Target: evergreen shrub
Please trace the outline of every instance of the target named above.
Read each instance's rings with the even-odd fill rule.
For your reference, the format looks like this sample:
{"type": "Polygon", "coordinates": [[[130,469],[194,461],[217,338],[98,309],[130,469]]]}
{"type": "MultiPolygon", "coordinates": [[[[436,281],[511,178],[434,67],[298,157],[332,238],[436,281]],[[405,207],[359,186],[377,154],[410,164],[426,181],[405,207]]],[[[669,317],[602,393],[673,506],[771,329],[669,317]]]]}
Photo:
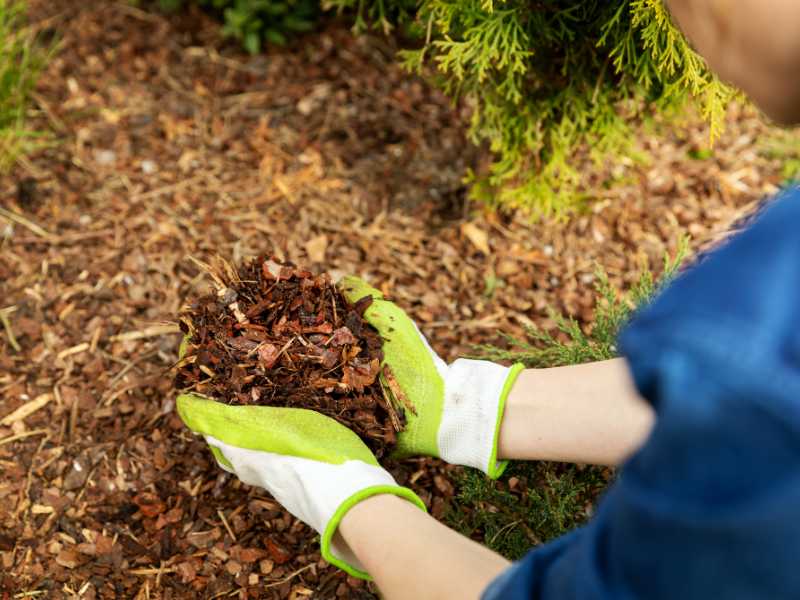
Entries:
{"type": "Polygon", "coordinates": [[[470,134],[474,143],[487,143],[494,157],[487,174],[473,175],[473,195],[509,208],[522,208],[534,214],[561,215],[576,205],[581,177],[578,156],[587,154],[599,163],[636,149],[631,143],[631,123],[655,113],[675,112],[693,101],[710,125],[711,142],[723,129],[725,107],[735,93],[712,74],[672,22],[663,0],[421,0],[412,8],[406,0],[326,0],[332,6],[357,9],[360,23],[367,19],[388,29],[391,19],[413,21],[422,33],[421,47],[402,51],[401,57],[407,68],[424,73],[435,72],[435,79],[452,98],[466,98],[474,105],[470,134]]]}

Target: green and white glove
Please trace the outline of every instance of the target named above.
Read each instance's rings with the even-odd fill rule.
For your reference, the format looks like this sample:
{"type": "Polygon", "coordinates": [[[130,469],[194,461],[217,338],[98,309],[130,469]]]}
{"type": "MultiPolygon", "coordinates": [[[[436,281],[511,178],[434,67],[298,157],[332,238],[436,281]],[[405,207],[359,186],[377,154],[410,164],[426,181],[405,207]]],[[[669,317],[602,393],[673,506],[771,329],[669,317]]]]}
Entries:
{"type": "Polygon", "coordinates": [[[365,320],[378,330],[384,341],[383,348],[385,359],[402,391],[416,410],[416,415],[407,411],[407,427],[399,434],[396,456],[426,455],[439,457],[448,462],[478,468],[492,478],[500,477],[508,462],[497,460],[498,435],[507,397],[523,365],[517,364],[510,368],[486,361],[458,359],[448,366],[431,348],[413,321],[395,304],[384,299],[382,294],[357,277],[345,277],[337,284],[349,302],[354,303],[369,295],[374,300],[364,313],[365,320]]]}
{"type": "Polygon", "coordinates": [[[334,420],[311,410],[257,406],[230,406],[191,394],[178,396],[177,407],[180,417],[192,431],[203,436],[221,467],[239,477],[243,482],[264,488],[291,513],[320,532],[322,557],[329,562],[356,577],[370,579],[348,547],[337,545],[333,536],[343,516],[357,503],[373,495],[389,493],[405,498],[425,510],[424,504],[414,492],[397,484],[389,473],[380,466],[372,453],[356,434],[334,420]]]}

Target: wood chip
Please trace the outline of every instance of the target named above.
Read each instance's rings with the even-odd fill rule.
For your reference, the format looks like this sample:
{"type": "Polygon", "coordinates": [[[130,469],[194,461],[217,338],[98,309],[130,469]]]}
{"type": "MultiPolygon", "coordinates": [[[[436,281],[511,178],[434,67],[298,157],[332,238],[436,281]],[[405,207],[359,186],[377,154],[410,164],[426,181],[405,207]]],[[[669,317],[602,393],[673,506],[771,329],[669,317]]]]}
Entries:
{"type": "Polygon", "coordinates": [[[67,357],[87,351],[90,347],[90,343],[85,342],[61,351],[57,356],[57,360],[62,360],[67,357]]]}
{"type": "Polygon", "coordinates": [[[45,435],[49,433],[47,429],[38,429],[17,434],[4,438],[0,439],[0,446],[7,444],[30,437],[35,436],[41,435],[45,435]]]}
{"type": "Polygon", "coordinates": [[[68,549],[63,549],[58,554],[55,559],[58,564],[69,569],[75,569],[81,562],[80,556],[76,550],[68,549]]]}
{"type": "Polygon", "coordinates": [[[488,257],[491,253],[489,245],[489,238],[488,234],[474,223],[468,222],[461,225],[461,230],[463,234],[472,244],[476,249],[488,257]]]}
{"type": "Polygon", "coordinates": [[[329,239],[327,235],[323,234],[310,239],[306,244],[305,248],[309,258],[312,263],[321,263],[325,261],[325,255],[329,243],[329,239]]]}
{"type": "Polygon", "coordinates": [[[127,332],[110,336],[110,341],[132,341],[154,337],[158,337],[164,335],[180,333],[179,327],[175,324],[165,324],[163,325],[154,325],[141,330],[127,332]]]}
{"type": "Polygon", "coordinates": [[[12,412],[4,417],[0,422],[0,425],[4,425],[6,426],[16,422],[21,421],[45,406],[54,398],[53,394],[49,393],[44,393],[22,405],[12,412]]]}

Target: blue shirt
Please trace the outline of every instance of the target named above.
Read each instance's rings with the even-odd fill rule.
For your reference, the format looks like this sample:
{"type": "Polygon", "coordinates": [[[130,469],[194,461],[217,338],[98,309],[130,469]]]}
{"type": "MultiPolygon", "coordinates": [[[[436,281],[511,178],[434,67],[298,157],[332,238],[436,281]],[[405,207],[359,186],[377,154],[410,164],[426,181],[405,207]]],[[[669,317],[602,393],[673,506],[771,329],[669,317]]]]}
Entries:
{"type": "Polygon", "coordinates": [[[499,577],[484,591],[484,600],[542,599],[546,600],[605,599],[679,600],[800,599],[800,191],[791,191],[772,204],[751,227],[673,282],[650,306],[637,315],[620,337],[620,347],[628,360],[639,391],[654,407],[658,419],[646,444],[623,466],[620,478],[600,502],[595,518],[582,528],[533,550],[499,577]]]}

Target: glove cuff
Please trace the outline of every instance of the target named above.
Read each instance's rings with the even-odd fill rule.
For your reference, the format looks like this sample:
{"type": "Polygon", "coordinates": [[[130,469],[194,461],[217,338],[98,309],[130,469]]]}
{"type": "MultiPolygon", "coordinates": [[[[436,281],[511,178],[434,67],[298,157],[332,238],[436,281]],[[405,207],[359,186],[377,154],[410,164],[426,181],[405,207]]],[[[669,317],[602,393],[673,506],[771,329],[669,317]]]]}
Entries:
{"type": "Polygon", "coordinates": [[[327,523],[322,533],[320,543],[322,556],[325,560],[355,577],[367,580],[373,579],[364,569],[358,560],[347,547],[341,547],[333,543],[334,535],[342,519],[351,508],[360,502],[370,497],[381,494],[392,494],[405,499],[427,512],[427,508],[421,499],[410,489],[396,485],[378,485],[362,489],[350,496],[342,502],[327,523]]]}
{"type": "Polygon", "coordinates": [[[441,458],[448,462],[478,468],[493,479],[498,478],[506,468],[507,462],[497,460],[497,447],[500,427],[507,397],[524,365],[517,364],[510,368],[486,361],[459,359],[449,366],[445,381],[445,396],[441,423],[438,432],[438,445],[441,458]]]}

